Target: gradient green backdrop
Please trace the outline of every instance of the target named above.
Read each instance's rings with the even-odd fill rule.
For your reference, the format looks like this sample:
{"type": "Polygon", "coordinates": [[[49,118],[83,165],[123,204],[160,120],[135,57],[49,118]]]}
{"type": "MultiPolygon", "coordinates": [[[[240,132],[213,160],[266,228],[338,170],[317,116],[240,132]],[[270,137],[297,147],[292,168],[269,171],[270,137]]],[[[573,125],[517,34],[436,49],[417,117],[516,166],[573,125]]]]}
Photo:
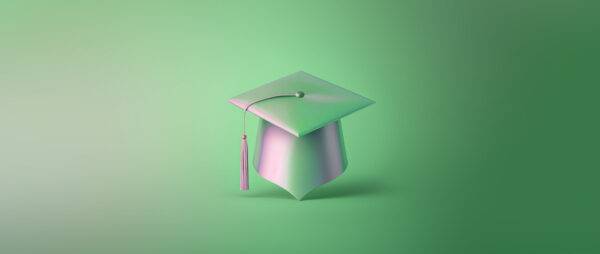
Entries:
{"type": "MultiPolygon", "coordinates": [[[[162,3],[143,1],[1,1],[0,6],[0,253],[512,253],[596,253],[600,252],[598,136],[599,7],[592,1],[245,1],[166,1],[162,3]],[[241,111],[226,102],[230,97],[301,69],[375,100],[377,104],[343,119],[349,165],[344,175],[313,192],[305,201],[296,201],[289,194],[251,172],[251,190],[245,193],[238,191],[241,111]]],[[[256,118],[250,118],[250,134],[256,131],[256,118]]]]}

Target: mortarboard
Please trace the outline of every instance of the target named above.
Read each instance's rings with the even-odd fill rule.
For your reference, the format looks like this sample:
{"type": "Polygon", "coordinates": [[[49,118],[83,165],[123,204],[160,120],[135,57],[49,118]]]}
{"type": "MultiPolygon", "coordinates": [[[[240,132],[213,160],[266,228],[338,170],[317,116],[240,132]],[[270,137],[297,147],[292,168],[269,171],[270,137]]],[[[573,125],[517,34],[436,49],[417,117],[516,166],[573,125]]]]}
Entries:
{"type": "Polygon", "coordinates": [[[347,162],[340,119],[375,102],[369,99],[307,73],[300,71],[266,84],[230,99],[229,102],[244,110],[244,116],[241,151],[241,166],[240,187],[243,191],[248,189],[248,155],[245,116],[248,111],[260,118],[254,158],[254,165],[259,175],[283,188],[300,200],[309,192],[341,175],[347,166],[347,162]]]}

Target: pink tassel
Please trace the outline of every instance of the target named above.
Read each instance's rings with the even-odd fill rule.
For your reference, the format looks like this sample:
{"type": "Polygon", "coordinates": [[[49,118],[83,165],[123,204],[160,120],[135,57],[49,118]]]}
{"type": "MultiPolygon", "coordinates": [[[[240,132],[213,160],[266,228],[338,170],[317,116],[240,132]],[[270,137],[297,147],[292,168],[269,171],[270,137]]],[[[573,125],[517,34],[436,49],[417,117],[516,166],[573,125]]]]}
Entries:
{"type": "Polygon", "coordinates": [[[245,134],[242,136],[241,151],[241,161],[240,182],[240,189],[243,190],[247,190],[249,189],[248,168],[248,151],[246,135],[245,134]]]}

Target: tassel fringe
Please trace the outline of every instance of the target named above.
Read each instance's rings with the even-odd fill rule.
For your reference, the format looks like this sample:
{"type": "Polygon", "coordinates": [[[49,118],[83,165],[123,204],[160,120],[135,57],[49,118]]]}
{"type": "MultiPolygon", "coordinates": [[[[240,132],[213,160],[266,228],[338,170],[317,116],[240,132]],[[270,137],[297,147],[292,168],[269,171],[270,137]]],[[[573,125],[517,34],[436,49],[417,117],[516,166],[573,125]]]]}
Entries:
{"type": "Polygon", "coordinates": [[[247,190],[249,189],[249,185],[248,164],[248,154],[247,139],[245,133],[242,137],[241,148],[241,160],[240,181],[240,189],[243,190],[247,190]]]}

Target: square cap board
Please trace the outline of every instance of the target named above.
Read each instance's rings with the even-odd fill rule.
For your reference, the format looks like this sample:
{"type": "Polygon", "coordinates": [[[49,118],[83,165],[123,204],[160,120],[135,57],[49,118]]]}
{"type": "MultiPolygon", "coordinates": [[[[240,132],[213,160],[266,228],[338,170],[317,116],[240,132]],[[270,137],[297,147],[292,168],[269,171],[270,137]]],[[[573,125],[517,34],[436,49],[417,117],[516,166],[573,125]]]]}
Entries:
{"type": "Polygon", "coordinates": [[[248,111],[297,137],[305,135],[356,111],[374,103],[375,102],[355,93],[302,71],[300,71],[266,84],[237,96],[228,101],[244,110],[249,106],[248,111]],[[302,92],[304,96],[299,99],[292,99],[283,97],[264,100],[266,98],[282,95],[292,95],[297,92],[302,92]]]}

